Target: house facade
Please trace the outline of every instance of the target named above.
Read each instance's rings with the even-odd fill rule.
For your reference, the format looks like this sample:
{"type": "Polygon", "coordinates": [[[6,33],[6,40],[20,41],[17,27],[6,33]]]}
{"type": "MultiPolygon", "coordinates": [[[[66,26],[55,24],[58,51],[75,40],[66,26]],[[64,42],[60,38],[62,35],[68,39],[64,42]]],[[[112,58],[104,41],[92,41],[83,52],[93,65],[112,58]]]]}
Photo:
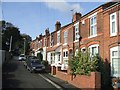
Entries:
{"type": "Polygon", "coordinates": [[[34,51],[36,52],[38,52],[34,50],[38,50],[41,48],[43,56],[43,60],[47,60],[51,66],[60,67],[62,71],[63,70],[68,70],[68,61],[74,53],[75,56],[80,48],[82,52],[83,51],[89,50],[91,57],[97,54],[99,54],[103,60],[109,73],[110,77],[120,77],[120,3],[118,2],[109,2],[100,6],[83,16],[79,13],[75,13],[73,16],[72,22],[66,25],[61,27],[61,25],[59,21],[57,21],[55,25],[55,29],[53,32],[49,33],[49,29],[45,34],[46,35],[39,36],[39,39],[37,38],[31,42],[31,46],[34,51]],[[38,41],[39,43],[41,46],[38,45],[38,41]]]}

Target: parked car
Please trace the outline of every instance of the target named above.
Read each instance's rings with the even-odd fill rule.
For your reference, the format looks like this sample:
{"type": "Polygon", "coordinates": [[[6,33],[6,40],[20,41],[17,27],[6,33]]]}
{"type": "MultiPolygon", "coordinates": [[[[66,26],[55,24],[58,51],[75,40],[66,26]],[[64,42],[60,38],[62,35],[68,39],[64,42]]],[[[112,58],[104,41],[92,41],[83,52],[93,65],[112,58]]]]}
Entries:
{"type": "Polygon", "coordinates": [[[26,58],[27,57],[23,54],[21,54],[18,58],[19,61],[25,60],[26,58]]]}
{"type": "Polygon", "coordinates": [[[41,64],[39,59],[29,59],[31,60],[27,60],[27,69],[32,73],[33,72],[37,72],[44,71],[45,70],[45,66],[42,64],[41,64]]]}
{"type": "Polygon", "coordinates": [[[23,63],[26,68],[27,68],[27,61],[31,59],[37,59],[37,57],[35,56],[27,56],[25,61],[23,63]]]}

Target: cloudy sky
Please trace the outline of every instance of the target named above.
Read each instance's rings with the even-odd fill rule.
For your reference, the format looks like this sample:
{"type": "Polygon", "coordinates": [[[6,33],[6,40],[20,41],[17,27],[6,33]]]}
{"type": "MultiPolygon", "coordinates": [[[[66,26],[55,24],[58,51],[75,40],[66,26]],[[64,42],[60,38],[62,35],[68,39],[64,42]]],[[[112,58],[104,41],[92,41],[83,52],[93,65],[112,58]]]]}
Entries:
{"type": "Polygon", "coordinates": [[[77,2],[79,1],[74,2],[70,1],[70,2],[63,0],[57,1],[57,2],[54,0],[55,1],[51,0],[48,3],[48,0],[42,0],[37,2],[33,2],[29,0],[29,3],[28,1],[24,2],[14,2],[14,0],[10,2],[7,1],[9,0],[4,0],[6,1],[2,2],[2,6],[0,7],[3,13],[3,14],[0,15],[0,18],[2,15],[2,19],[7,20],[5,21],[10,22],[12,23],[19,28],[19,29],[21,33],[25,33],[31,36],[33,40],[35,37],[42,33],[43,34],[44,34],[44,30],[48,27],[51,32],[54,31],[56,21],[60,21],[62,25],[63,26],[71,22],[72,18],[72,14],[71,10],[74,9],[74,12],[79,12],[83,15],[89,12],[107,1],[104,0],[103,2],[77,2]]]}

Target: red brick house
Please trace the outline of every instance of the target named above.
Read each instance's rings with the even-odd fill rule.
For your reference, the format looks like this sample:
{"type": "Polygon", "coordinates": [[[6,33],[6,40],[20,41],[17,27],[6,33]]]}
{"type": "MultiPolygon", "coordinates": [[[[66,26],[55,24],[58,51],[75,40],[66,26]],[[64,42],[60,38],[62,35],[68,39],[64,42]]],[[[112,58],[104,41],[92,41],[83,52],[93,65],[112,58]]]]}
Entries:
{"type": "Polygon", "coordinates": [[[36,39],[31,42],[31,48],[35,50],[41,46],[38,47],[36,44],[37,43],[41,40],[43,50],[44,60],[48,60],[51,65],[51,66],[60,67],[61,70],[67,70],[68,68],[68,59],[69,61],[72,54],[76,54],[79,48],[80,49],[83,51],[87,50],[88,49],[90,51],[91,57],[97,54],[99,54],[103,60],[106,64],[106,67],[108,70],[110,77],[120,77],[120,3],[118,2],[109,2],[100,6],[83,16],[79,13],[75,13],[73,16],[72,22],[62,27],[61,26],[60,22],[57,21],[55,25],[55,31],[49,33],[49,31],[43,36],[39,39],[36,38],[36,39]]]}

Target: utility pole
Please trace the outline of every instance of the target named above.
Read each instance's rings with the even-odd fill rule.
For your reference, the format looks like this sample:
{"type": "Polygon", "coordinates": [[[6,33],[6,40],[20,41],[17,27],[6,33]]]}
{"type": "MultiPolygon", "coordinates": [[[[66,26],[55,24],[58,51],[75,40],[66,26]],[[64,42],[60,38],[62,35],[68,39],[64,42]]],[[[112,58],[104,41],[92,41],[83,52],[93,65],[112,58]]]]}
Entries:
{"type": "Polygon", "coordinates": [[[12,44],[12,37],[11,35],[10,42],[9,52],[11,52],[12,44]]]}
{"type": "Polygon", "coordinates": [[[72,12],[72,23],[73,21],[74,9],[69,10],[72,12]]]}
{"type": "Polygon", "coordinates": [[[74,9],[69,10],[72,12],[72,20],[73,32],[73,57],[74,55],[74,22],[73,21],[74,9]]]}

